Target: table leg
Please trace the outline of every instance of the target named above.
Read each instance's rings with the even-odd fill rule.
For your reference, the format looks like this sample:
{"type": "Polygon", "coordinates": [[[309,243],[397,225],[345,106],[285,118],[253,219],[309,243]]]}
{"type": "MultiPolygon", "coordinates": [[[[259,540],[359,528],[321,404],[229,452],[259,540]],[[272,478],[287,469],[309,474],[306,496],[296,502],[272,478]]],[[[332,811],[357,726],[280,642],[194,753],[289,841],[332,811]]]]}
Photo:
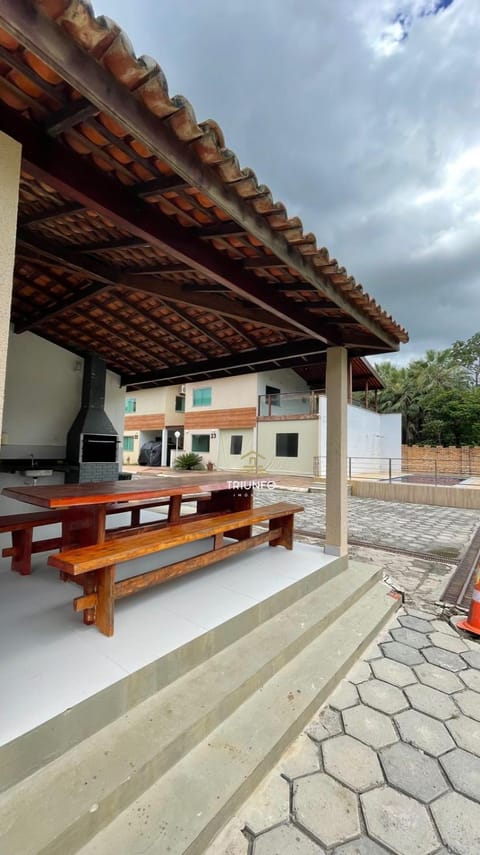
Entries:
{"type": "Polygon", "coordinates": [[[97,603],[96,608],[95,623],[99,631],[108,636],[112,636],[114,631],[114,598],[115,576],[115,566],[111,565],[102,568],[96,572],[96,583],[97,603]]]}
{"type": "MultiPolygon", "coordinates": [[[[102,543],[105,541],[105,532],[106,510],[105,505],[91,505],[83,507],[76,507],[66,512],[63,524],[63,549],[76,546],[83,546],[102,543]]],[[[83,586],[85,596],[95,591],[95,580],[91,578],[92,574],[86,574],[83,586]]],[[[89,625],[95,623],[95,608],[88,608],[83,611],[83,622],[89,625]]]]}
{"type": "Polygon", "coordinates": [[[171,523],[178,522],[180,518],[181,512],[181,495],[174,495],[170,497],[168,516],[168,522],[171,523]]]}
{"type": "MultiPolygon", "coordinates": [[[[214,513],[224,510],[234,512],[244,510],[250,510],[253,506],[253,490],[227,490],[214,491],[209,501],[205,503],[205,512],[214,513]]],[[[225,533],[225,535],[238,540],[244,540],[251,537],[252,531],[251,526],[245,526],[225,533]]]]}

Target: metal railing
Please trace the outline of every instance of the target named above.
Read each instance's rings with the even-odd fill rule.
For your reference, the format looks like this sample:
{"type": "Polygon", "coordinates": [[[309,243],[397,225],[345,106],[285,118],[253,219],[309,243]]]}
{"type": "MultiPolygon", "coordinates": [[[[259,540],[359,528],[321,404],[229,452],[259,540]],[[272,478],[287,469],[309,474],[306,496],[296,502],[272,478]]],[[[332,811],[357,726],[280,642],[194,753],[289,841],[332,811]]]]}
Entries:
{"type": "MultiPolygon", "coordinates": [[[[452,472],[450,467],[444,465],[434,457],[430,458],[425,458],[415,464],[411,464],[399,457],[370,457],[348,456],[347,461],[347,474],[349,480],[355,479],[376,480],[403,483],[430,484],[437,486],[454,486],[458,484],[464,484],[470,479],[480,479],[480,462],[475,466],[469,466],[467,471],[452,472]]],[[[313,460],[313,477],[326,478],[326,456],[315,456],[313,460]]]]}
{"type": "Polygon", "coordinates": [[[314,416],[318,415],[319,411],[319,393],[313,392],[297,393],[279,393],[267,395],[260,395],[258,399],[258,417],[299,416],[303,416],[307,415],[314,416]]]}

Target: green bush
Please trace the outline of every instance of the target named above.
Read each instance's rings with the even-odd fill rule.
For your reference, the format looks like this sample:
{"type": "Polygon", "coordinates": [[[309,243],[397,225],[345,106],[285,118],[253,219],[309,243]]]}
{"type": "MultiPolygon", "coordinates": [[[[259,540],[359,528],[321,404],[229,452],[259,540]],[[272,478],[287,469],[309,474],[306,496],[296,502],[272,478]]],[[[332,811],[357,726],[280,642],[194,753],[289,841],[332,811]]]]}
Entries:
{"type": "Polygon", "coordinates": [[[202,458],[199,454],[192,452],[186,452],[177,456],[174,463],[174,468],[180,470],[201,470],[206,469],[202,462],[202,458]]]}

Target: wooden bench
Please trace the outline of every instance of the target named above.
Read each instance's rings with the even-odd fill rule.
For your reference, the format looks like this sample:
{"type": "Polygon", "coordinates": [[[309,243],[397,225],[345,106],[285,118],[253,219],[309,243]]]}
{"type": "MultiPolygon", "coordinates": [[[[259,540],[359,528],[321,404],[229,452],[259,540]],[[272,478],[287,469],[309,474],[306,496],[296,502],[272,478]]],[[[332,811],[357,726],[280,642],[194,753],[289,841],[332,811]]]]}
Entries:
{"type": "Polygon", "coordinates": [[[62,536],[37,541],[33,541],[33,532],[36,527],[61,523],[62,519],[62,512],[56,511],[47,512],[39,512],[8,515],[0,518],[0,533],[11,532],[13,546],[2,548],[2,557],[12,557],[11,569],[18,572],[22,575],[29,575],[31,571],[31,554],[54,549],[61,548],[62,542],[62,536]]]}
{"type": "Polygon", "coordinates": [[[227,557],[264,543],[274,546],[280,545],[292,550],[294,513],[304,511],[302,506],[281,502],[273,505],[234,512],[223,512],[200,519],[172,524],[160,530],[146,530],[125,535],[100,544],[67,550],[50,556],[47,562],[83,585],[84,594],[74,600],[74,609],[90,616],[86,622],[95,623],[100,632],[108,636],[114,635],[114,601],[219,561],[227,557]],[[116,565],[135,559],[206,538],[213,538],[213,546],[208,552],[189,558],[115,582],[116,565]],[[252,536],[251,526],[260,524],[269,521],[269,530],[252,536]],[[233,543],[225,543],[224,536],[237,541],[233,543]]]}

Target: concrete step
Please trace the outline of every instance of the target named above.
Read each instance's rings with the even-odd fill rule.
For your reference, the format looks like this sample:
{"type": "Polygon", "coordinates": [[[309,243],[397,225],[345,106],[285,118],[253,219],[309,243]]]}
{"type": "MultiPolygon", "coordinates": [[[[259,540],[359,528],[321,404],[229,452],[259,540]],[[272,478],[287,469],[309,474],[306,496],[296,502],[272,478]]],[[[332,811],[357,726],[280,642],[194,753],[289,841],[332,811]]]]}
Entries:
{"type": "MultiPolygon", "coordinates": [[[[0,854],[17,855],[71,855],[98,833],[161,778],[165,776],[217,728],[246,703],[263,694],[262,687],[297,658],[342,615],[348,606],[355,606],[376,582],[379,574],[369,566],[351,562],[350,567],[248,632],[96,733],[0,795],[0,854]]],[[[355,628],[353,651],[357,650],[359,639],[355,628]]],[[[335,670],[329,679],[335,680],[335,670]]]]}
{"type": "Polygon", "coordinates": [[[263,599],[224,622],[213,627],[184,645],[174,648],[149,664],[96,693],[8,743],[0,745],[0,793],[15,785],[127,713],[159,691],[206,661],[300,599],[338,575],[347,567],[347,558],[336,558],[263,599]]]}
{"type": "Polygon", "coordinates": [[[139,798],[114,821],[80,850],[78,855],[104,855],[111,852],[117,855],[140,855],[144,853],[178,855],[203,855],[214,837],[278,761],[286,748],[301,731],[398,606],[380,582],[365,593],[323,633],[315,639],[139,798]]]}

